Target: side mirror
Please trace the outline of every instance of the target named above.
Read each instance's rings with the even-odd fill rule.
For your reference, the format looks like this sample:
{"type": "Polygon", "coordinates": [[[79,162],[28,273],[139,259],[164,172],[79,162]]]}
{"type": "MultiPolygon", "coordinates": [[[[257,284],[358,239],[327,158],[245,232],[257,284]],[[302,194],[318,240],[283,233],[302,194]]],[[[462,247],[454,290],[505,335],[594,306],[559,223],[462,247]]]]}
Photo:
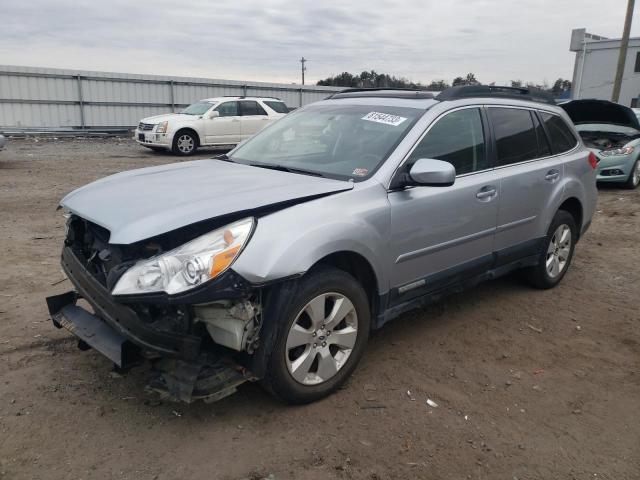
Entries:
{"type": "Polygon", "coordinates": [[[455,167],[450,163],[445,161],[434,159],[418,159],[413,165],[410,170],[409,175],[411,181],[418,185],[427,186],[450,186],[454,184],[456,175],[455,167]]]}
{"type": "Polygon", "coordinates": [[[218,111],[211,111],[209,115],[209,119],[213,119],[218,117],[220,116],[220,112],[218,111]]]}

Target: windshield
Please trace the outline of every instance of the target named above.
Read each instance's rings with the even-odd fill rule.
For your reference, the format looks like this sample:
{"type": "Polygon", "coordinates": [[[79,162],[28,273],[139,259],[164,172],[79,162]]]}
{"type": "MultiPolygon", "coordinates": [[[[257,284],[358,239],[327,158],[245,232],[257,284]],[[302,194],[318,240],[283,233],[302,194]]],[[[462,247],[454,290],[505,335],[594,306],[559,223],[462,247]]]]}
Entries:
{"type": "Polygon", "coordinates": [[[350,105],[325,103],[311,106],[289,114],[276,122],[234,150],[230,156],[231,160],[241,163],[274,166],[286,169],[310,172],[334,178],[361,180],[370,176],[382,163],[393,150],[419,117],[424,113],[423,109],[374,105],[350,105]]]}
{"type": "Polygon", "coordinates": [[[216,102],[197,102],[190,105],[181,112],[181,113],[189,115],[202,115],[206,113],[216,102]]]}

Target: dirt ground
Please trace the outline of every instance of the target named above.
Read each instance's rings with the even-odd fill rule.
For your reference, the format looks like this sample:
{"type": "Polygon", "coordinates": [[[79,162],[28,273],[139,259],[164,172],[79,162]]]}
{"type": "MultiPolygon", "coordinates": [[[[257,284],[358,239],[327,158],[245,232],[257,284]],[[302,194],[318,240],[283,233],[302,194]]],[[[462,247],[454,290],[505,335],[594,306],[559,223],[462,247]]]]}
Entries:
{"type": "Polygon", "coordinates": [[[552,291],[535,291],[512,276],[488,283],[423,310],[408,314],[373,334],[364,359],[344,389],[319,403],[296,408],[276,402],[256,384],[244,384],[238,393],[214,405],[164,403],[143,392],[147,373],[143,367],[123,377],[113,373],[108,361],[95,352],[80,352],[68,332],[54,329],[46,312],[45,296],[69,290],[58,263],[63,234],[63,220],[55,205],[67,192],[95,179],[124,170],[176,161],[176,157],[145,151],[128,139],[12,140],[0,158],[0,478],[15,479],[422,479],[640,479],[640,269],[640,190],[601,189],[598,210],[591,229],[578,245],[572,266],[561,285],[552,291]],[[439,406],[427,406],[427,398],[439,406]]]}

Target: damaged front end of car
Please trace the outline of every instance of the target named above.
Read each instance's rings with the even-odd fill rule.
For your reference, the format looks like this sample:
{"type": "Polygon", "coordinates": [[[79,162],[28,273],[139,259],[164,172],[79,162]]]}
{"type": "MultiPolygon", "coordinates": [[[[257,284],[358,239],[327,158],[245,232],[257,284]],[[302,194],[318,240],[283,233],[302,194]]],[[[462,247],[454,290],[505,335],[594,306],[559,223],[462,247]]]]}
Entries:
{"type": "Polygon", "coordinates": [[[68,330],[79,339],[78,346],[82,349],[93,348],[111,360],[121,372],[150,360],[155,376],[147,387],[164,398],[191,403],[195,400],[216,401],[234,392],[240,383],[256,379],[250,369],[252,355],[259,345],[262,322],[262,289],[249,283],[229,268],[249,238],[255,225],[255,218],[231,219],[225,218],[200,223],[144,241],[128,245],[109,245],[109,230],[75,215],[69,215],[61,262],[64,271],[75,287],[73,291],[47,298],[47,303],[54,325],[68,330]],[[88,303],[92,312],[77,303],[81,298],[88,303]]]}

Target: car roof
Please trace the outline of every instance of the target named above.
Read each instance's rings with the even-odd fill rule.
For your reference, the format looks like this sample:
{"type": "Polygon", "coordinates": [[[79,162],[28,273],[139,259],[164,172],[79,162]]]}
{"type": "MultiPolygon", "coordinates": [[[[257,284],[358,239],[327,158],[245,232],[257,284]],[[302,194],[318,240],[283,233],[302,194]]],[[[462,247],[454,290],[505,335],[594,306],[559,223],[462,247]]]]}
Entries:
{"type": "Polygon", "coordinates": [[[478,104],[480,100],[484,104],[524,106],[530,108],[553,107],[552,110],[557,111],[555,101],[551,95],[546,92],[532,88],[519,88],[488,85],[453,86],[441,92],[430,92],[422,90],[412,89],[380,88],[356,88],[346,89],[329,96],[326,100],[361,100],[356,103],[376,103],[399,106],[412,106],[416,108],[429,108],[434,105],[443,102],[450,102],[454,105],[478,104]]]}
{"type": "Polygon", "coordinates": [[[266,97],[244,96],[224,96],[220,97],[215,97],[198,100],[204,102],[215,102],[227,100],[260,100],[275,101],[282,102],[282,100],[278,98],[274,97],[266,97]]]}

